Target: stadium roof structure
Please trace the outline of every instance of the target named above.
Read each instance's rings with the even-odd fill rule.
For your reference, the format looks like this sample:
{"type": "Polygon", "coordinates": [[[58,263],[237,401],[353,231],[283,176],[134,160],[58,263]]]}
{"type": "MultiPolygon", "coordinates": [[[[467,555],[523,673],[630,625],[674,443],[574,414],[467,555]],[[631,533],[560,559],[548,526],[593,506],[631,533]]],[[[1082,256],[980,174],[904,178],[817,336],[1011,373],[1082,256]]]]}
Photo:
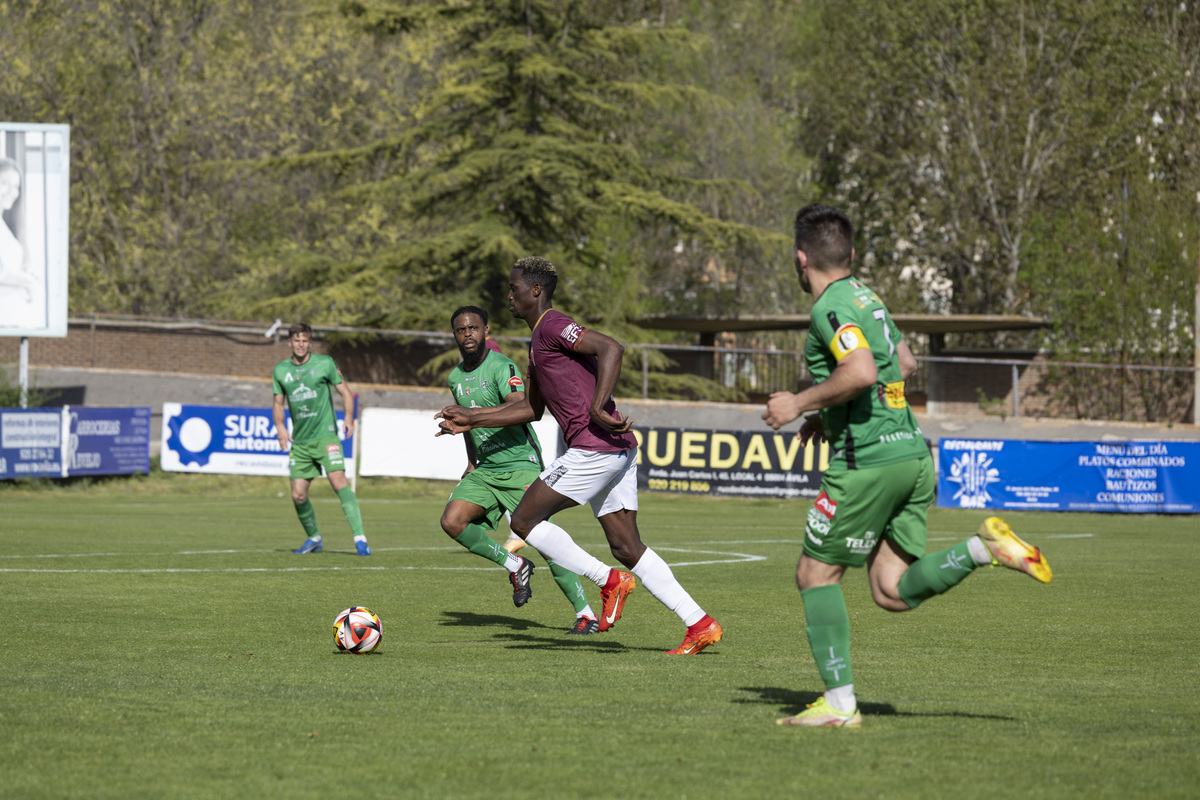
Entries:
{"type": "MultiPolygon", "coordinates": [[[[634,324],[644,328],[691,332],[712,336],[718,333],[729,332],[780,330],[806,330],[810,325],[810,315],[806,314],[783,315],[740,316],[735,318],[652,315],[632,320],[634,324]]],[[[940,315],[918,314],[892,314],[893,320],[901,330],[934,335],[951,333],[1026,330],[1051,327],[1050,321],[1042,318],[1013,315],[982,315],[960,314],[940,315]]]]}

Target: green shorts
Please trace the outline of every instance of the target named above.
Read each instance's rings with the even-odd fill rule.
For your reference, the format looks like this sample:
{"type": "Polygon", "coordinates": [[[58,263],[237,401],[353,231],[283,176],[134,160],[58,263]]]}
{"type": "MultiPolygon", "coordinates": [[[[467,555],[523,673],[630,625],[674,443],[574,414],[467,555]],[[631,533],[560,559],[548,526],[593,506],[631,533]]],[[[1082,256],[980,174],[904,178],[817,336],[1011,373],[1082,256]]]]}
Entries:
{"type": "Polygon", "coordinates": [[[538,479],[540,471],[536,469],[507,472],[494,471],[485,469],[475,469],[465,475],[452,492],[449,500],[461,500],[483,508],[488,529],[497,530],[499,522],[505,511],[510,512],[516,508],[529,485],[538,479]]]}
{"type": "Polygon", "coordinates": [[[336,471],[344,471],[346,467],[339,439],[335,436],[314,442],[292,442],[289,458],[289,471],[291,479],[311,479],[320,476],[323,470],[326,474],[336,471]]]}
{"type": "Polygon", "coordinates": [[[829,470],[824,473],[819,494],[808,513],[805,529],[804,552],[812,558],[825,563],[857,567],[863,566],[884,535],[905,552],[918,558],[924,555],[927,535],[927,509],[934,499],[936,480],[932,458],[926,457],[873,468],[850,470],[829,470]]]}

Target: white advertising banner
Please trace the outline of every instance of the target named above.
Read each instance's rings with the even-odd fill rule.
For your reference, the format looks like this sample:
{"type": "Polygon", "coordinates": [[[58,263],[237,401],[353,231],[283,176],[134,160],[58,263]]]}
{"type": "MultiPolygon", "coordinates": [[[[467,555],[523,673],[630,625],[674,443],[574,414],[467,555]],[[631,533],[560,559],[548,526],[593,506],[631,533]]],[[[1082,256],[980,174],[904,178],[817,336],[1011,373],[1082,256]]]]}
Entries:
{"type": "Polygon", "coordinates": [[[0,336],[39,337],[63,337],[67,336],[69,208],[69,125],[0,122],[0,336]]]}
{"type": "MultiPolygon", "coordinates": [[[[462,435],[437,437],[438,426],[433,410],[373,408],[363,409],[359,441],[361,452],[359,467],[361,476],[409,477],[458,481],[468,464],[462,435]]],[[[564,451],[560,428],[548,412],[533,427],[541,444],[546,466],[564,451]]]]}

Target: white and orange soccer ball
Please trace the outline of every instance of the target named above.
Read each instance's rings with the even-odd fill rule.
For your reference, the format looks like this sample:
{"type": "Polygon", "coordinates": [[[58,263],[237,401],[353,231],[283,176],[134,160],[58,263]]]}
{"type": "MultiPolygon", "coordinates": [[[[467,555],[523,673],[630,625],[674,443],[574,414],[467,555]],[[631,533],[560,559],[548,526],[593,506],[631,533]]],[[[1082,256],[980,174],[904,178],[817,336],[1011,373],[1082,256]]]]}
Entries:
{"type": "Polygon", "coordinates": [[[377,648],[382,638],[381,623],[378,616],[365,607],[354,606],[345,609],[336,616],[333,626],[334,638],[338,648],[356,654],[369,653],[377,648]]]}

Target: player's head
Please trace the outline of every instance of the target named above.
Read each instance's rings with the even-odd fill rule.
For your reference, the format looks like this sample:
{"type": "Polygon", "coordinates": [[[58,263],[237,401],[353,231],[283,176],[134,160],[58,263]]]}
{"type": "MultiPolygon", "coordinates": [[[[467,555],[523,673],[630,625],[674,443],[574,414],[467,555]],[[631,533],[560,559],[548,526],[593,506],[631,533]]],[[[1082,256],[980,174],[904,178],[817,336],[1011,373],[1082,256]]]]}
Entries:
{"type": "Polygon", "coordinates": [[[451,327],[461,356],[468,365],[478,363],[487,353],[486,340],[489,330],[487,312],[477,306],[463,306],[454,311],[451,318],[451,327]]]}
{"type": "Polygon", "coordinates": [[[811,204],[798,210],[794,223],[794,246],[797,271],[802,285],[807,290],[811,289],[805,269],[825,272],[849,269],[854,254],[853,245],[853,225],[848,216],[838,208],[821,204],[811,204]]]}
{"type": "Polygon", "coordinates": [[[517,261],[510,275],[509,307],[516,317],[527,318],[539,308],[550,305],[558,280],[557,271],[554,265],[545,258],[530,256],[517,261]]]}
{"type": "Polygon", "coordinates": [[[452,331],[455,327],[457,318],[462,314],[469,313],[477,315],[481,320],[484,326],[488,326],[489,318],[487,312],[482,308],[472,305],[458,307],[452,314],[450,320],[452,331]]]}
{"type": "Polygon", "coordinates": [[[310,326],[304,323],[297,322],[291,325],[288,330],[288,343],[292,353],[292,360],[299,365],[307,360],[311,350],[311,338],[312,330],[310,326]]]}
{"type": "Polygon", "coordinates": [[[302,334],[310,339],[312,335],[312,329],[307,323],[297,322],[288,327],[288,338],[290,339],[302,334]]]}

